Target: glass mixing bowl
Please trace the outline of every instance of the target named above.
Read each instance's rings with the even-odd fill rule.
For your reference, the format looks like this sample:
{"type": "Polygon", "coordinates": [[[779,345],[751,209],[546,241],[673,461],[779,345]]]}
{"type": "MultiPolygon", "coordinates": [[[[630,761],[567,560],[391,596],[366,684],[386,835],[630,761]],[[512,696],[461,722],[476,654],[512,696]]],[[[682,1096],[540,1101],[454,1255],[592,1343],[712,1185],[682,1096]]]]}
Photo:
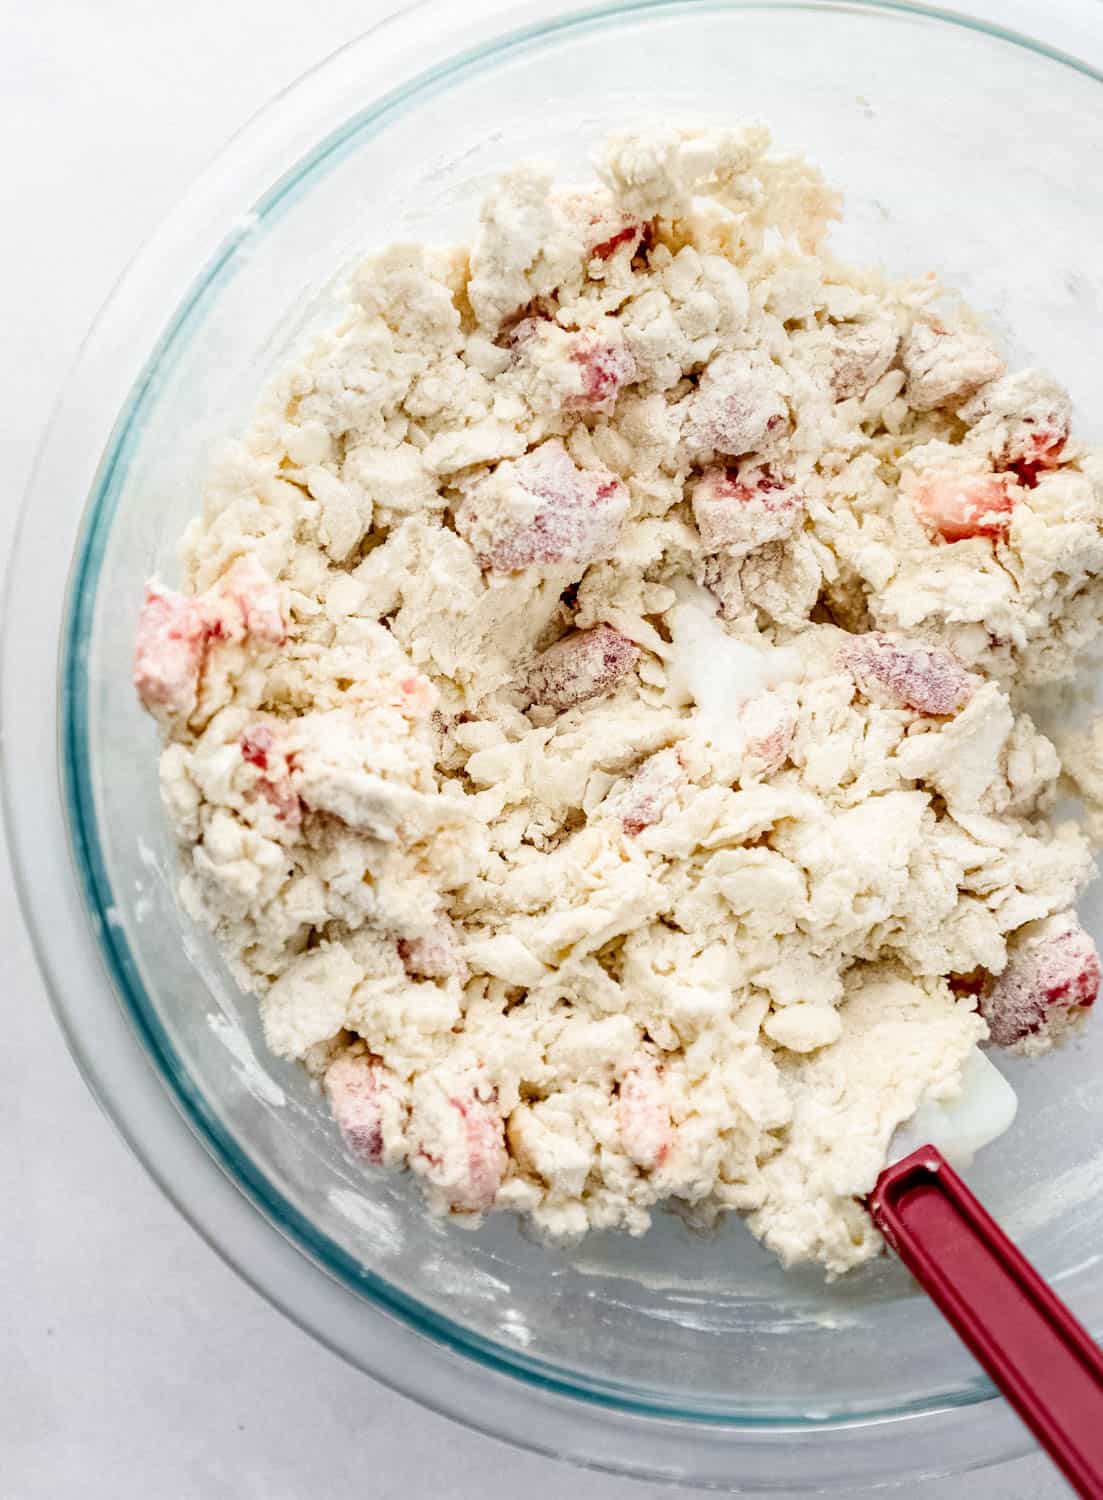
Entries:
{"type": "MultiPolygon", "coordinates": [[[[903,5],[649,0],[570,14],[549,3],[449,6],[436,0],[377,28],[280,96],[229,148],[144,251],[104,312],[63,397],[33,483],[8,588],[3,692],[7,809],[27,914],[60,1016],[91,1085],[149,1169],[200,1230],[263,1292],[357,1365],[437,1408],[508,1439],[585,1463],[678,1481],[742,1488],[858,1486],[887,1476],[944,1472],[1009,1456],[1027,1443],[974,1365],[892,1261],[828,1288],[817,1273],[785,1274],[736,1221],[706,1240],[664,1216],[643,1240],[598,1235],[570,1253],[537,1247],[504,1218],[473,1234],[428,1218],[410,1180],[355,1170],[303,1074],[266,1056],[252,1000],[237,993],[209,939],[189,924],[173,901],[173,854],[158,804],[155,734],[134,700],[128,663],[143,580],[153,571],[174,576],[174,550],[214,444],[241,429],[266,374],[317,327],[336,319],[340,276],[353,254],[397,238],[466,236],[494,174],[523,157],[541,155],[575,178],[606,129],[652,117],[769,120],[782,147],[806,150],[847,193],[847,218],[833,238],[840,254],[912,274],[937,266],[1004,334],[1015,358],[1042,361],[1069,382],[1088,435],[1103,438],[1090,402],[1098,384],[1103,202],[1093,180],[1103,149],[1103,86],[1090,65],[985,23],[986,6],[968,17],[903,5]]],[[[1022,1100],[1017,1126],[977,1164],[973,1184],[1091,1328],[1103,1329],[1103,1113],[1095,1105],[1103,1036],[1099,1022],[1080,1045],[1045,1065],[1006,1065],[1022,1100]]],[[[1103,58],[1103,12],[1087,5],[1045,15],[1080,59],[1103,58]]]]}

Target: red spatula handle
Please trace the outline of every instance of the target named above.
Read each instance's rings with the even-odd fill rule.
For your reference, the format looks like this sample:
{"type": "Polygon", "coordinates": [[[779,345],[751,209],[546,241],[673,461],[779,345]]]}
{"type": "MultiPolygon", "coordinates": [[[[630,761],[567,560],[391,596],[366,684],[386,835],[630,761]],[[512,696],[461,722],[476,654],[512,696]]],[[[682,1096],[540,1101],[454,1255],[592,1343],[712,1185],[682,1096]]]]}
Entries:
{"type": "Polygon", "coordinates": [[[1080,1494],[1103,1500],[1103,1354],[1080,1323],[1012,1243],[935,1148],[924,1147],[883,1170],[868,1204],[873,1217],[885,1238],[1080,1494]]]}

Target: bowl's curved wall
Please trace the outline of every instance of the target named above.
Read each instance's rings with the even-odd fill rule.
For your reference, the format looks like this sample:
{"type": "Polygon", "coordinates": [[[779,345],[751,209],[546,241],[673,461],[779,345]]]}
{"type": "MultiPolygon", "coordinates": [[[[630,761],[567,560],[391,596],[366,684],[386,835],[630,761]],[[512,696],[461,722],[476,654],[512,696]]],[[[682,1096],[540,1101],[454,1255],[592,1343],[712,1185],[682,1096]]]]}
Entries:
{"type": "MultiPolygon", "coordinates": [[[[815,1433],[822,1480],[875,1465],[877,1420],[983,1401],[989,1388],[897,1266],[887,1263],[825,1291],[818,1275],[785,1275],[736,1222],[705,1242],[665,1219],[642,1242],[602,1236],[567,1254],[536,1248],[503,1221],[473,1235],[429,1220],[409,1182],[357,1173],[337,1151],[330,1121],[301,1073],[266,1056],[250,998],[237,994],[208,938],[189,927],[173,901],[173,853],[160,816],[154,734],[133,700],[128,665],[142,580],[156,570],[172,578],[175,542],[198,503],[198,483],[219,442],[240,430],[271,367],[338,312],[336,281],[352,256],[398,237],[457,238],[469,233],[489,178],[524,155],[550,157],[562,174],[579,176],[603,131],[645,116],[768,119],[781,147],[807,150],[847,192],[847,222],[834,240],[839,253],[918,275],[936,266],[1006,333],[1014,352],[1059,370],[1086,411],[1099,361],[1084,327],[1099,326],[1103,281],[1095,268],[1103,205],[1085,186],[1085,167],[1103,155],[1103,90],[1096,75],[994,33],[903,6],[738,4],[669,0],[538,24],[506,41],[450,57],[447,23],[416,66],[409,22],[347,52],[314,76],[273,107],[277,138],[253,140],[248,174],[225,165],[180,227],[139,261],[140,318],[115,309],[91,350],[117,384],[134,351],[111,343],[161,334],[116,423],[88,503],[65,621],[60,733],[66,803],[78,872],[112,980],[185,1116],[223,1166],[292,1241],[350,1290],[445,1348],[529,1381],[534,1403],[566,1393],[592,1404],[570,1440],[578,1456],[685,1478],[741,1453],[748,1482],[778,1431],[815,1433]],[[164,287],[197,264],[208,263],[166,319],[164,287]],[[379,85],[389,46],[394,73],[379,85]]],[[[1090,1113],[1103,1033],[1049,1067],[1016,1069],[1020,1123],[981,1163],[973,1181],[1089,1325],[1103,1328],[1103,1283],[1093,1263],[1102,1212],[1103,1119],[1090,1113]]],[[[59,850],[36,848],[23,791],[46,742],[23,735],[8,773],[16,842],[40,949],[50,946],[47,872],[64,866],[59,850]]],[[[35,487],[58,505],[55,541],[74,532],[78,500],[53,436],[35,487]]],[[[515,1389],[460,1363],[458,1376],[500,1393],[498,1430],[540,1444],[529,1415],[514,1415],[515,1389]]],[[[95,1053],[58,951],[44,961],[79,1048],[95,1053]]],[[[46,566],[45,517],[31,511],[15,567],[46,566]]],[[[343,1351],[383,1375],[374,1335],[360,1322],[343,1351]]],[[[10,651],[10,616],[4,696],[8,719],[29,665],[10,651]]],[[[60,418],[81,424],[77,452],[94,452],[93,402],[60,418]]],[[[961,1452],[944,1436],[944,1463],[962,1464],[985,1423],[975,1412],[961,1452]]],[[[26,610],[28,578],[13,578],[10,609],[26,610]]],[[[434,1369],[419,1393],[448,1408],[434,1369]]],[[[118,1088],[119,1058],[97,1075],[101,1090],[118,1088]]],[[[45,611],[61,603],[53,584],[40,590],[45,611]]],[[[951,1430],[931,1415],[924,1430],[951,1430]]]]}

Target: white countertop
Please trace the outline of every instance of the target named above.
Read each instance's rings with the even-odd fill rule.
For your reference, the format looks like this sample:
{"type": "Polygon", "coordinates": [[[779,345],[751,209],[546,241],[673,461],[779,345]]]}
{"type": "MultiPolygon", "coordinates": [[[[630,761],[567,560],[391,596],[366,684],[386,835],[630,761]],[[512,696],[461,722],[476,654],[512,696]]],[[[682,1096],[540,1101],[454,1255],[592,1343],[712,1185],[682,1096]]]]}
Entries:
{"type": "MultiPolygon", "coordinates": [[[[650,1500],[670,1490],[565,1468],[462,1430],[349,1369],[275,1312],[221,1263],[147,1179],[86,1092],[51,1017],[16,907],[5,855],[0,848],[0,985],[8,1031],[0,1056],[0,1330],[0,1500],[336,1500],[347,1495],[480,1500],[571,1495],[573,1500],[650,1500]]],[[[19,499],[50,403],[89,323],[128,258],[226,136],[287,81],[393,7],[378,0],[332,0],[306,7],[283,0],[190,0],[185,6],[150,5],[147,0],[39,0],[7,7],[0,23],[0,138],[8,145],[0,188],[0,261],[5,289],[0,397],[6,435],[0,559],[5,558],[19,499]]],[[[1069,1492],[1040,1457],[958,1482],[892,1492],[898,1496],[962,1500],[1056,1500],[1069,1492]]]]}

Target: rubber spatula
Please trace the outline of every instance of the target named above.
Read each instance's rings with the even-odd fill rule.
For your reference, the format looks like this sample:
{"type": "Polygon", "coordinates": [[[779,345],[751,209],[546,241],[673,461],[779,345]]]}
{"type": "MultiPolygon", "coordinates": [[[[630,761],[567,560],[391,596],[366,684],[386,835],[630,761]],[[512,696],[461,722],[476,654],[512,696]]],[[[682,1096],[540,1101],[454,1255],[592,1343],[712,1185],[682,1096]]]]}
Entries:
{"type": "Polygon", "coordinates": [[[1071,1312],[994,1221],[937,1148],[928,1143],[884,1168],[868,1201],[869,1211],[884,1237],[1081,1496],[1103,1500],[1103,1353],[1071,1312]]]}

